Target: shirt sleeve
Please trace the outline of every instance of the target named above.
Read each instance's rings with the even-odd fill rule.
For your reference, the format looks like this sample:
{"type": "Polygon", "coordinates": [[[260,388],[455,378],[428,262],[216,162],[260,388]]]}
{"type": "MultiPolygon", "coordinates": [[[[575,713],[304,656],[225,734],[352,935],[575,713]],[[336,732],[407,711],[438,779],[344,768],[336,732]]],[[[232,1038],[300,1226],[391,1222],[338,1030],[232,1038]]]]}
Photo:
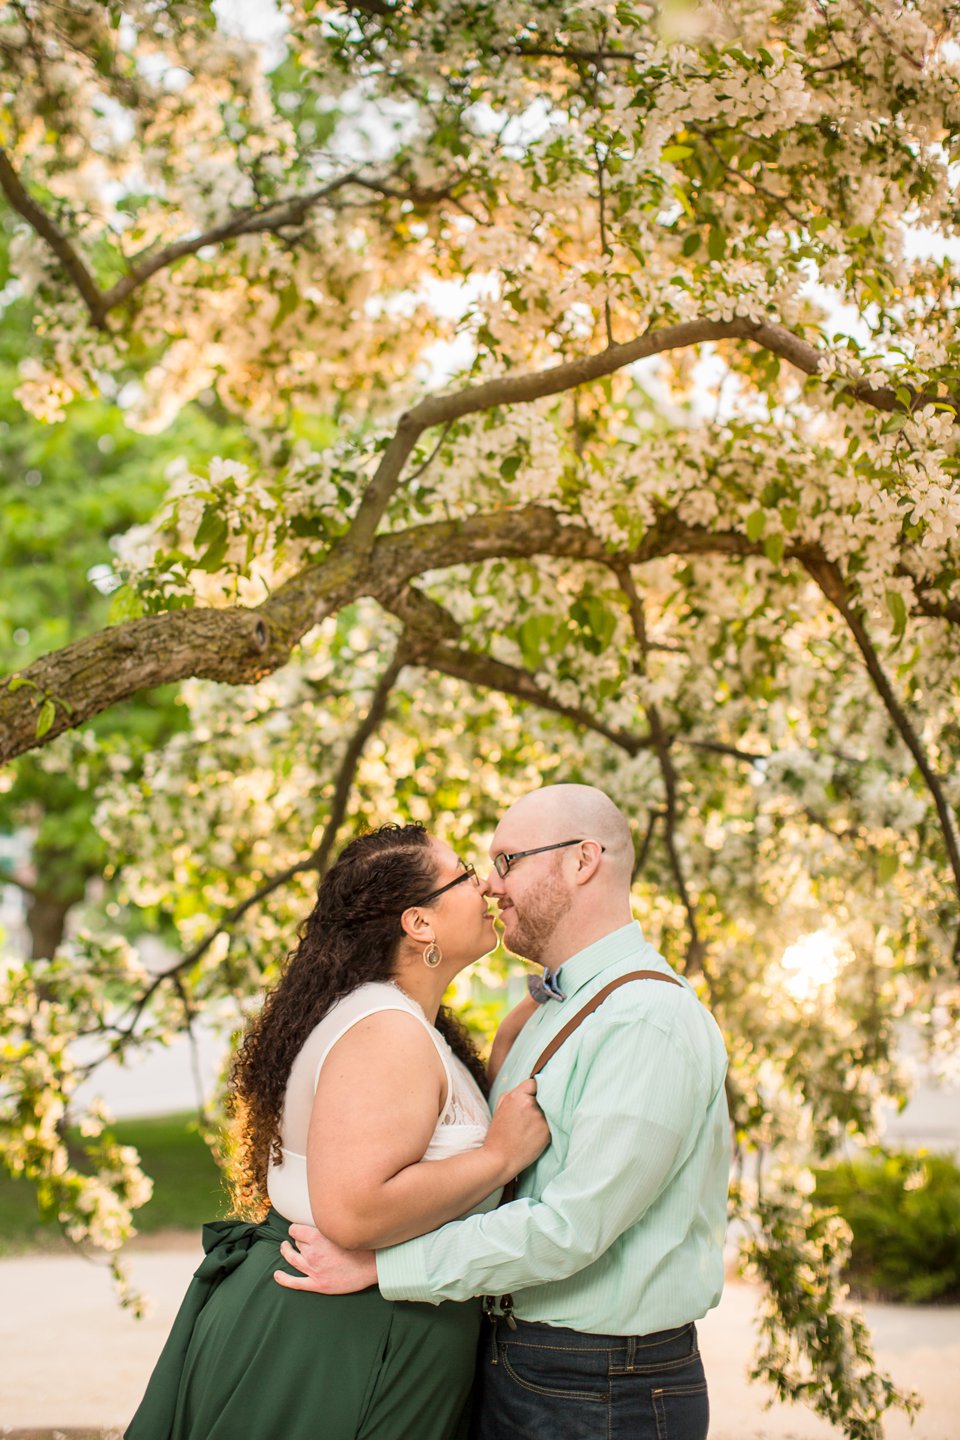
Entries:
{"type": "Polygon", "coordinates": [[[378,1281],[384,1297],[437,1303],[491,1293],[498,1295],[569,1277],[599,1258],[624,1231],[640,1220],[690,1154],[700,1132],[711,1096],[703,1066],[669,1033],[640,1019],[624,1017],[586,1030],[569,1084],[575,1087],[568,1150],[563,1168],[545,1187],[540,1198],[522,1198],[491,1212],[449,1223],[438,1230],[377,1253],[378,1281]]]}

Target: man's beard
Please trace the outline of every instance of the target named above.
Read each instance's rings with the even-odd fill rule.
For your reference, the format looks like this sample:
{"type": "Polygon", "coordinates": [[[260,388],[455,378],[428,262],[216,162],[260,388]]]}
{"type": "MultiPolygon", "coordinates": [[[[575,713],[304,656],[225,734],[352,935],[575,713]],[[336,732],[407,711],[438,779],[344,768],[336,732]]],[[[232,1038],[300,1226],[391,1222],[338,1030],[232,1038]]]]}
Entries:
{"type": "Polygon", "coordinates": [[[557,928],[572,905],[573,897],[562,881],[559,863],[537,891],[524,898],[522,912],[515,903],[513,911],[514,921],[509,943],[511,951],[535,963],[544,963],[542,957],[546,952],[557,928]]]}

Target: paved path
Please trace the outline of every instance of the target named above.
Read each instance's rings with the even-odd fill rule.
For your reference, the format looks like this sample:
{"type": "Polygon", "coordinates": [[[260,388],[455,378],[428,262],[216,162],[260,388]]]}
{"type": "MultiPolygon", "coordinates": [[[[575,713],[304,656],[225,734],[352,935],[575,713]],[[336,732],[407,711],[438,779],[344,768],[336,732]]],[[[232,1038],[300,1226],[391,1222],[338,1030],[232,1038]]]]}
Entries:
{"type": "MultiPolygon", "coordinates": [[[[116,1305],[107,1271],[73,1256],[34,1256],[0,1262],[0,1435],[94,1431],[123,1426],[137,1404],[200,1251],[181,1237],[167,1249],[137,1249],[128,1256],[135,1282],[154,1298],[154,1312],[140,1323],[116,1305]]],[[[886,1440],[956,1440],[960,1432],[960,1308],[873,1306],[865,1307],[880,1360],[898,1383],[916,1388],[927,1402],[913,1430],[899,1413],[887,1421],[886,1440]]],[[[799,1407],[764,1408],[767,1393],[744,1379],[751,1348],[756,1291],[744,1284],[729,1283],[720,1306],[698,1326],[711,1389],[712,1440],[836,1440],[837,1432],[799,1407]]]]}

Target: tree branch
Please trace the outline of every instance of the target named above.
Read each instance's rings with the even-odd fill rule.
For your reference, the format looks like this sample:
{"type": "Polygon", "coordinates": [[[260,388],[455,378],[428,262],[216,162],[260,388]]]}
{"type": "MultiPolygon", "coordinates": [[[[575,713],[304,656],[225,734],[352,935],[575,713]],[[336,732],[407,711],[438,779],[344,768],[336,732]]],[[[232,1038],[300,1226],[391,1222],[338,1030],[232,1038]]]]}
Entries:
{"type": "MultiPolygon", "coordinates": [[[[671,871],[686,915],[690,938],[687,948],[685,974],[705,972],[706,947],[700,935],[696,906],[691,897],[676,843],[678,777],[671,755],[671,738],[664,727],[658,706],[652,702],[645,706],[647,719],[663,782],[666,799],[665,809],[662,813],[664,836],[671,871]]],[[[611,565],[627,601],[632,625],[639,652],[634,667],[638,673],[647,673],[648,643],[643,605],[628,565],[611,565]]]]}
{"type": "Polygon", "coordinates": [[[244,234],[269,232],[274,233],[288,227],[302,224],[310,209],[322,200],[356,180],[355,172],[351,172],[306,195],[286,198],[264,207],[252,206],[239,211],[228,220],[197,235],[168,245],[133,262],[133,269],[101,297],[106,311],[123,304],[132,293],[159,271],[208,246],[217,245],[244,234]]]}
{"type": "MultiPolygon", "coordinates": [[[[747,339],[776,354],[809,375],[817,375],[824,353],[781,325],[741,318],[728,321],[692,320],[646,333],[624,344],[608,346],[603,352],[531,374],[506,377],[423,402],[400,421],[418,424],[419,430],[494,406],[533,400],[597,379],[650,355],[722,339],[747,339]]],[[[402,187],[352,171],[303,196],[288,197],[265,206],[249,207],[202,234],[167,246],[145,258],[107,292],[102,292],[66,236],[24,188],[5,151],[0,148],[0,185],[12,206],[51,247],[81,295],[96,327],[107,330],[107,315],[153,275],[184,256],[242,234],[278,230],[302,223],[310,208],[347,186],[358,186],[386,198],[410,199],[418,203],[436,203],[450,196],[455,181],[440,187],[402,187]]],[[[845,385],[846,394],[885,412],[911,411],[929,401],[946,399],[935,391],[920,391],[908,386],[909,403],[903,404],[892,386],[875,387],[855,378],[845,385]]],[[[960,400],[951,395],[945,402],[960,410],[960,400]]]]}
{"type": "MultiPolygon", "coordinates": [[[[591,383],[640,360],[669,351],[727,339],[747,339],[776,354],[810,376],[817,376],[824,353],[781,325],[738,318],[731,321],[693,320],[647,332],[624,344],[609,344],[603,351],[539,371],[501,377],[447,394],[429,397],[404,414],[359,507],[348,541],[360,549],[368,547],[400,478],[403,466],[423,430],[436,425],[448,426],[459,418],[497,407],[528,403],[591,383]]],[[[904,405],[892,387],[873,388],[863,380],[846,383],[846,394],[885,412],[911,410],[940,396],[910,389],[910,406],[904,405]]]]}
{"type": "Polygon", "coordinates": [[[381,674],[366,712],[349,740],[339,765],[329,812],[319,843],[309,854],[266,879],[249,895],[226,912],[212,929],[186,954],[165,970],[157,973],[129,1012],[117,1022],[117,1037],[106,1054],[92,1063],[92,1069],[123,1048],[134,1036],[136,1025],[153,996],[162,985],[172,979],[178,986],[183,972],[192,968],[207,952],[220,934],[227,932],[250,910],[298,875],[313,871],[322,877],[327,868],[336,839],[345,817],[356,772],[366,744],[385,719],[391,692],[402,670],[409,662],[406,640],[401,640],[391,660],[381,674]]]}
{"type": "MultiPolygon", "coordinates": [[[[727,321],[696,319],[649,331],[627,342],[606,347],[603,351],[536,372],[494,379],[445,396],[430,397],[408,413],[423,426],[440,423],[497,406],[524,403],[574,388],[653,355],[704,343],[733,339],[746,339],[776,354],[810,376],[816,376],[826,353],[779,324],[740,317],[727,321]]],[[[883,412],[908,411],[929,400],[945,398],[937,394],[912,391],[910,405],[903,404],[891,386],[872,387],[864,380],[851,379],[845,386],[847,393],[883,412]]]]}
{"type": "Polygon", "coordinates": [[[954,625],[960,625],[960,600],[950,599],[935,599],[922,592],[918,592],[916,598],[916,608],[927,617],[943,619],[954,625]]]}
{"type": "Polygon", "coordinates": [[[705,130],[695,124],[688,127],[703,140],[726,173],[739,182],[746,185],[755,193],[760,194],[775,202],[778,208],[791,217],[799,226],[805,227],[808,220],[791,206],[786,196],[780,195],[755,181],[728,162],[705,130]]]}
{"type": "MultiPolygon", "coordinates": [[[[597,64],[608,61],[614,61],[631,63],[648,58],[648,52],[624,51],[602,48],[589,49],[573,47],[563,48],[517,42],[498,48],[494,47],[493,53],[513,55],[525,58],[554,58],[567,60],[573,63],[597,64]]],[[[650,13],[654,13],[653,6],[650,13]]]]}
{"type": "Polygon", "coordinates": [[[83,300],[94,326],[103,332],[108,329],[104,299],[87,267],[67,237],[54,221],[28,193],[16,173],[5,150],[0,149],[0,186],[11,206],[49,246],[58,259],[83,300]]]}
{"type": "MultiPolygon", "coordinates": [[[[714,531],[681,521],[673,512],[662,511],[634,549],[613,555],[592,531],[545,506],[530,505],[456,521],[436,522],[377,537],[363,556],[357,553],[354,529],[324,561],[303,568],[257,608],[177,610],[112,626],[43,657],[19,674],[0,681],[0,763],[44,743],[137,693],[192,676],[233,684],[253,683],[286,662],[300,637],[324,618],[365,595],[380,600],[388,610],[409,580],[431,570],[501,558],[527,558],[541,554],[608,565],[619,560],[632,565],[671,555],[760,556],[764,547],[740,532],[714,531]],[[46,701],[53,703],[54,715],[43,737],[37,735],[37,720],[46,701]]],[[[787,546],[784,558],[816,563],[826,559],[818,546],[796,544],[787,546]]],[[[393,474],[415,442],[408,434],[389,461],[393,474]]]]}
{"type": "Polygon", "coordinates": [[[635,883],[641,876],[645,867],[657,822],[663,818],[664,814],[663,810],[654,810],[650,813],[641,847],[636,858],[630,882],[635,883]]]}
{"type": "Polygon", "coordinates": [[[310,211],[323,200],[350,186],[361,188],[385,198],[408,199],[420,204],[435,203],[449,196],[449,187],[399,187],[351,171],[304,195],[286,197],[264,206],[252,206],[238,212],[228,220],[196,236],[164,247],[136,263],[130,273],[103,294],[101,300],[105,311],[113,310],[155,274],[184,257],[242,235],[261,233],[277,233],[303,224],[310,211]]]}
{"type": "Polygon", "coordinates": [[[5,870],[0,869],[0,888],[6,885],[16,888],[23,893],[32,897],[37,897],[40,893],[35,885],[29,883],[18,878],[9,872],[5,870]]]}
{"type": "MultiPolygon", "coordinates": [[[[403,622],[411,647],[411,662],[449,675],[481,688],[503,693],[561,716],[605,738],[632,757],[655,746],[651,735],[642,736],[608,725],[585,708],[561,703],[525,669],[463,647],[460,643],[460,628],[452,616],[437,602],[410,586],[391,599],[381,596],[380,601],[403,622]]],[[[765,757],[719,742],[674,736],[674,740],[691,748],[724,755],[752,765],[765,757]]]]}
{"type": "Polygon", "coordinates": [[[108,330],[107,316],[153,276],[186,256],[245,234],[274,233],[301,225],[314,206],[350,185],[385,198],[409,200],[421,204],[435,203],[449,197],[453,185],[436,187],[401,186],[351,171],[306,194],[285,197],[269,204],[245,207],[220,224],[194,236],[163,247],[134,261],[131,271],[107,290],[102,292],[69,239],[46,212],[27,192],[4,150],[0,149],[0,185],[10,204],[54,251],[84,302],[97,329],[108,330]]]}
{"type": "MultiPolygon", "coordinates": [[[[903,706],[895,694],[861,616],[850,602],[841,572],[835,562],[807,560],[804,565],[824,595],[843,618],[862,656],[873,684],[904,743],[913,757],[935,805],[957,895],[960,900],[960,851],[953,817],[939,777],[933,769],[922,743],[903,706]]],[[[953,952],[955,962],[960,961],[960,929],[958,929],[953,952]]]]}

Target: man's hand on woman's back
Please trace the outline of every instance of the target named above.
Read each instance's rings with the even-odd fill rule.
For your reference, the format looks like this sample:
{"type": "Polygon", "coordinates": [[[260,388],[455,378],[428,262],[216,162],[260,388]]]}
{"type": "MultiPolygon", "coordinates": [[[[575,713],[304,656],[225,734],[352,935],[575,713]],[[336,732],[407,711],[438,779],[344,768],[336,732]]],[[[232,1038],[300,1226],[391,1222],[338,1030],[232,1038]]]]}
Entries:
{"type": "Polygon", "coordinates": [[[334,1244],[313,1227],[299,1224],[291,1224],[289,1232],[292,1240],[281,1243],[281,1255],[301,1274],[291,1275],[281,1269],[274,1272],[275,1280],[285,1288],[323,1294],[346,1294],[366,1289],[377,1284],[376,1258],[374,1250],[346,1250],[334,1244]]]}

